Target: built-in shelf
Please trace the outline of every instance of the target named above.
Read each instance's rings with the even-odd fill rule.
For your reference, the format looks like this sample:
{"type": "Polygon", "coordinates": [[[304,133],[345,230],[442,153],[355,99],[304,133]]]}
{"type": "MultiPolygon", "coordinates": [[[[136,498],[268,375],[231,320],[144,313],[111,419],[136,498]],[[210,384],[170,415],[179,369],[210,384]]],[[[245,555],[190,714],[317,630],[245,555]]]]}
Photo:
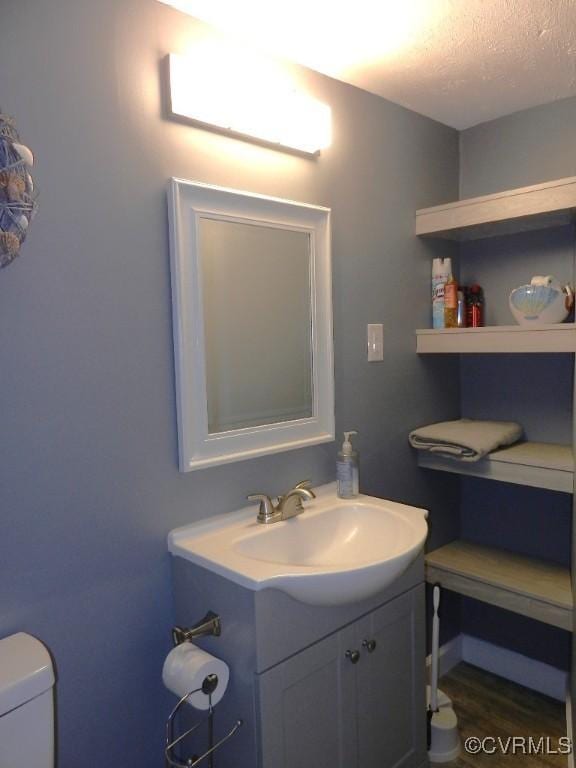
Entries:
{"type": "Polygon", "coordinates": [[[542,488],[573,494],[574,476],[574,460],[571,446],[546,443],[524,442],[492,452],[477,462],[466,462],[440,457],[427,451],[418,450],[418,465],[423,468],[495,480],[520,485],[542,488]]]}
{"type": "Polygon", "coordinates": [[[570,177],[540,184],[464,200],[416,211],[416,234],[455,240],[469,240],[565,225],[574,220],[576,209],[576,177],[570,177]]]}
{"type": "Polygon", "coordinates": [[[496,549],[480,546],[462,541],[455,541],[426,555],[426,580],[431,583],[437,583],[447,589],[572,632],[572,615],[573,603],[569,570],[554,564],[496,549]]]}
{"type": "Polygon", "coordinates": [[[422,329],[416,330],[418,354],[444,353],[576,353],[576,323],[564,323],[564,324],[544,325],[538,327],[522,326],[490,326],[479,328],[422,329]]]}

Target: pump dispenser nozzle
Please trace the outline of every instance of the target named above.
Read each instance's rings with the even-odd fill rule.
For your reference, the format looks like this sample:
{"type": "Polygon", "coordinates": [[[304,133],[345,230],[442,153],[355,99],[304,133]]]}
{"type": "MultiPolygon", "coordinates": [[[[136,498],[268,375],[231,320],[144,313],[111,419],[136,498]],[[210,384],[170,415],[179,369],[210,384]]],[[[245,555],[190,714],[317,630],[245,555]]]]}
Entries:
{"type": "Polygon", "coordinates": [[[341,452],[345,455],[350,455],[354,453],[352,444],[350,438],[351,435],[356,435],[359,433],[353,429],[352,431],[348,431],[343,433],[345,439],[342,445],[342,450],[341,452]]]}

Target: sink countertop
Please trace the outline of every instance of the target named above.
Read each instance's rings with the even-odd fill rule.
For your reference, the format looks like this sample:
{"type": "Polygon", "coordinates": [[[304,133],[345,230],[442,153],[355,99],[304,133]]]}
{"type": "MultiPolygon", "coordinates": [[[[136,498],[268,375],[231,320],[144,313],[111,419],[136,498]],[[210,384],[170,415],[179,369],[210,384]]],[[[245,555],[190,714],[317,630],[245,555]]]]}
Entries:
{"type": "Polygon", "coordinates": [[[237,511],[216,516],[173,530],[168,537],[168,548],[171,553],[227,578],[251,591],[274,587],[287,592],[297,599],[316,604],[338,604],[367,596],[383,588],[407,568],[422,548],[427,533],[426,510],[361,494],[353,499],[337,498],[335,482],[314,489],[317,499],[304,503],[304,513],[288,520],[266,525],[256,522],[257,506],[253,504],[237,511]]]}

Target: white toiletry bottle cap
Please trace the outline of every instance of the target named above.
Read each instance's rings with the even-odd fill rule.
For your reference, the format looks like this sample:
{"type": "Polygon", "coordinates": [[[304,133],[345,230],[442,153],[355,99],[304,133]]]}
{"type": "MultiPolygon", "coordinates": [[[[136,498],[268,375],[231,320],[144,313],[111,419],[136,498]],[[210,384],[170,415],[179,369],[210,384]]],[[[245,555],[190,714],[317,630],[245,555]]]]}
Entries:
{"type": "Polygon", "coordinates": [[[351,455],[354,453],[352,443],[351,445],[350,436],[353,435],[357,435],[359,432],[352,430],[354,431],[343,432],[345,439],[342,445],[342,454],[347,455],[351,455]]]}

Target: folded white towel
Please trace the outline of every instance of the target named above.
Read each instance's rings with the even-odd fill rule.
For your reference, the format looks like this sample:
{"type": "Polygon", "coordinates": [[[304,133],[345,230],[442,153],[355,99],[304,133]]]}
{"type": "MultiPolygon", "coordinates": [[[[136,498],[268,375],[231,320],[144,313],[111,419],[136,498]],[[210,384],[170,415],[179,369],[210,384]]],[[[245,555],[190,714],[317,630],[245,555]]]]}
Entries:
{"type": "Polygon", "coordinates": [[[459,420],[437,423],[414,430],[409,434],[409,442],[416,449],[429,451],[438,455],[462,461],[471,462],[477,461],[490,452],[501,446],[513,444],[522,438],[522,428],[518,423],[510,422],[461,419],[459,420]]]}

